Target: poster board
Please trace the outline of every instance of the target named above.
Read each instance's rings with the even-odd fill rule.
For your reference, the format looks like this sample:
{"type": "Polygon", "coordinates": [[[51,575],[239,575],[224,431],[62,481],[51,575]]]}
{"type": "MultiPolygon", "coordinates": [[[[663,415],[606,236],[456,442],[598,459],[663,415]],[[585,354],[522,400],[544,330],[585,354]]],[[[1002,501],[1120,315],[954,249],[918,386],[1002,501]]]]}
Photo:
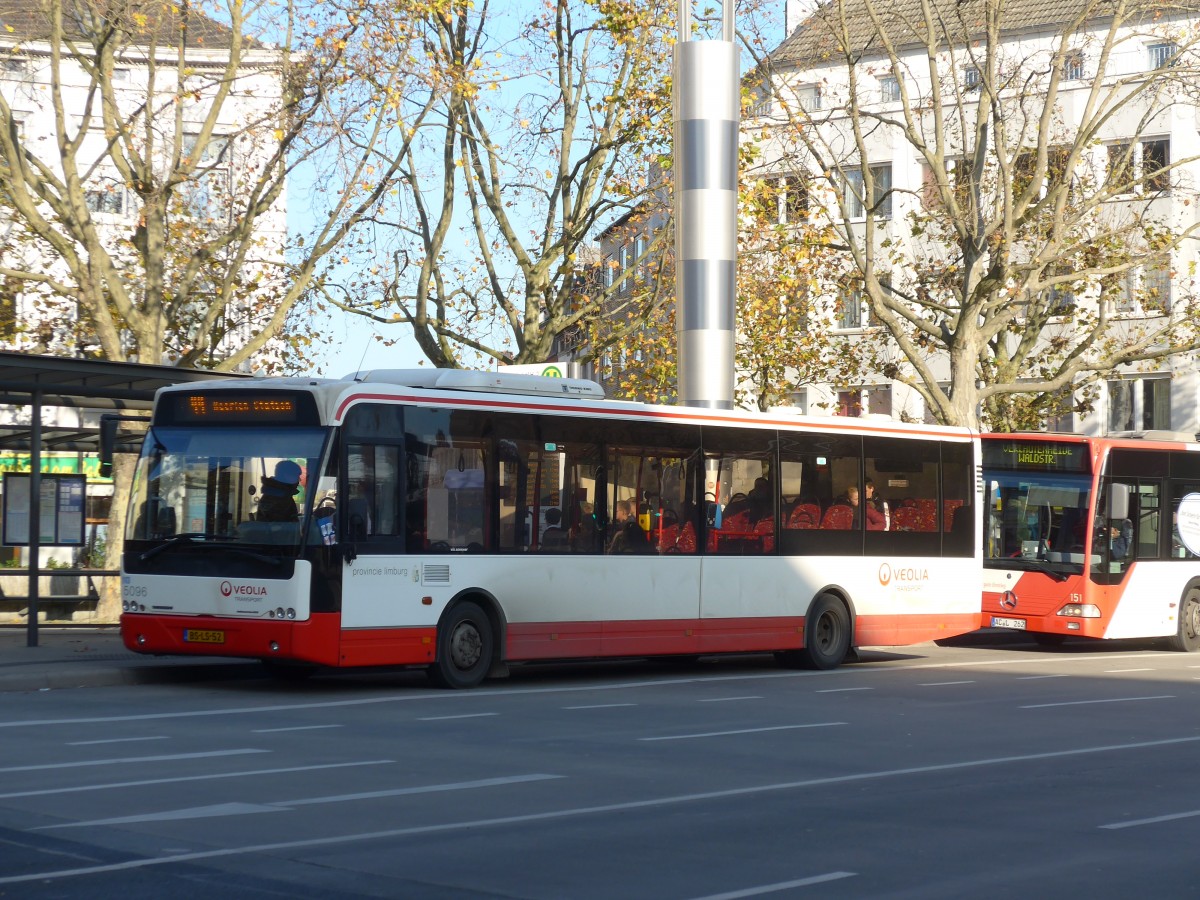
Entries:
{"type": "MultiPolygon", "coordinates": [[[[85,475],[59,475],[43,473],[40,478],[39,515],[39,545],[44,546],[83,546],[84,538],[87,480],[85,475]]],[[[6,546],[26,546],[30,545],[31,477],[28,473],[5,472],[3,476],[3,507],[1,543],[6,546]]]]}

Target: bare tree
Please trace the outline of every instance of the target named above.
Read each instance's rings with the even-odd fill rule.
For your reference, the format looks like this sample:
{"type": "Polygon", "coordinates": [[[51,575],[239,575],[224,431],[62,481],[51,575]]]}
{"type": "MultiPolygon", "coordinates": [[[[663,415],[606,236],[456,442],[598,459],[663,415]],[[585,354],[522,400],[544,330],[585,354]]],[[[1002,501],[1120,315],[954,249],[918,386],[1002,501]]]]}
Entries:
{"type": "MultiPolygon", "coordinates": [[[[600,226],[630,210],[660,186],[650,175],[667,150],[670,122],[667,38],[674,20],[671,4],[620,2],[591,5],[558,0],[534,11],[459,0],[433,8],[421,23],[425,59],[418,61],[425,86],[405,98],[405,107],[434,107],[405,152],[400,209],[391,220],[374,219],[361,230],[352,264],[330,272],[323,286],[331,301],[378,321],[410,327],[425,356],[437,367],[452,367],[489,361],[528,362],[546,360],[557,336],[592,321],[616,295],[604,279],[586,277],[583,254],[600,226]]],[[[387,68],[393,63],[383,55],[364,68],[387,68]]],[[[621,315],[633,308],[633,299],[621,303],[621,315]]]]}
{"type": "Polygon", "coordinates": [[[1134,0],[1072,0],[1053,7],[1019,0],[830,0],[761,63],[772,109],[760,122],[767,159],[793,159],[824,185],[822,208],[844,244],[844,273],[859,284],[874,325],[857,342],[856,362],[913,388],[941,422],[1008,428],[1034,424],[1058,403],[1087,404],[1087,385],[1123,364],[1143,365],[1198,348],[1193,158],[1167,140],[1176,121],[1195,123],[1197,58],[1195,6],[1134,0]]]}

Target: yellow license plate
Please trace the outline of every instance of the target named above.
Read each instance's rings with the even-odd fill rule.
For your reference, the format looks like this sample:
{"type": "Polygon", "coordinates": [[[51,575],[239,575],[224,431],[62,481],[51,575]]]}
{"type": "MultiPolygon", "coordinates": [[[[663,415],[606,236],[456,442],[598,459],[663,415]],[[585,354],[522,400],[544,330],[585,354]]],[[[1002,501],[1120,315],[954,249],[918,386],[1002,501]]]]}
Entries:
{"type": "Polygon", "coordinates": [[[225,635],[224,631],[214,630],[203,630],[185,629],[183,633],[183,638],[185,642],[199,643],[224,643],[225,635]]]}

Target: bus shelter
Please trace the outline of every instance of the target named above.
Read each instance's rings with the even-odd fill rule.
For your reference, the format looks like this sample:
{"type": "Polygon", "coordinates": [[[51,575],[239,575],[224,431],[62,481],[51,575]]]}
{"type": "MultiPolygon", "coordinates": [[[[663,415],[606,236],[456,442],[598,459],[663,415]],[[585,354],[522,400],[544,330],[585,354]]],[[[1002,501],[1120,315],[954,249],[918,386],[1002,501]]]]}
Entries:
{"type": "MultiPolygon", "coordinates": [[[[24,572],[14,568],[11,574],[28,578],[25,597],[5,595],[5,600],[23,602],[27,611],[27,645],[38,646],[40,577],[61,574],[62,570],[41,568],[40,559],[46,536],[43,514],[62,515],[65,521],[86,513],[87,481],[82,465],[74,477],[42,472],[51,454],[72,453],[94,460],[100,448],[99,415],[106,413],[148,419],[155,392],[165,385],[245,375],[153,365],[55,357],[0,351],[0,410],[4,410],[0,431],[0,456],[21,458],[19,464],[4,466],[20,477],[12,481],[0,515],[0,538],[28,548],[29,565],[24,572]],[[76,419],[96,419],[96,425],[60,425],[62,408],[90,412],[76,419]],[[42,479],[64,479],[48,493],[42,479]],[[22,473],[27,456],[28,474],[22,473]]],[[[118,429],[113,446],[114,452],[139,452],[142,436],[137,430],[118,429]]],[[[95,593],[93,578],[118,576],[118,571],[86,567],[70,570],[73,576],[86,578],[91,593],[95,593]]]]}

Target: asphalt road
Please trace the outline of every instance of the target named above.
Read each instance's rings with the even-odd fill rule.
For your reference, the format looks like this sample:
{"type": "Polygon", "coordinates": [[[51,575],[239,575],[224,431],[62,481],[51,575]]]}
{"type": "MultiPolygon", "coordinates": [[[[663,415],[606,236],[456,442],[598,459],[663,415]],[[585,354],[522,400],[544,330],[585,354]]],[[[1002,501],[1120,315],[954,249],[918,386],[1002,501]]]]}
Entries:
{"type": "Polygon", "coordinates": [[[529,667],[468,693],[431,690],[418,673],[334,675],[292,687],[259,678],[0,695],[0,897],[178,898],[208,895],[236,898],[917,898],[1195,896],[1200,805],[1194,762],[1200,757],[1200,658],[1132,645],[922,647],[864,652],[862,661],[828,673],[781,671],[765,656],[679,665],[645,662],[529,667]]]}

